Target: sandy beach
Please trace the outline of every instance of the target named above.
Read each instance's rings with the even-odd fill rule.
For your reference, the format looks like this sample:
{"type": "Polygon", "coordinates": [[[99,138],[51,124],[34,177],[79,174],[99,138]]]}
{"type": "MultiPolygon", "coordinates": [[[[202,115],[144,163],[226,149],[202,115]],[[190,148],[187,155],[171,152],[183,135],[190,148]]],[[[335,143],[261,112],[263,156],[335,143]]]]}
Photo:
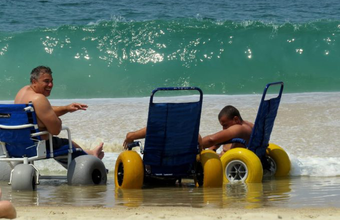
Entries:
{"type": "Polygon", "coordinates": [[[87,207],[17,207],[17,220],[24,220],[47,219],[53,220],[68,219],[80,219],[84,220],[101,219],[116,219],[114,220],[125,219],[137,220],[146,219],[179,219],[183,220],[198,219],[203,220],[222,219],[229,220],[233,219],[248,220],[257,220],[264,219],[268,220],[275,219],[284,219],[305,220],[309,219],[336,220],[340,219],[340,208],[307,208],[297,209],[275,208],[245,209],[223,209],[170,207],[148,207],[126,208],[119,207],[115,208],[87,207]]]}

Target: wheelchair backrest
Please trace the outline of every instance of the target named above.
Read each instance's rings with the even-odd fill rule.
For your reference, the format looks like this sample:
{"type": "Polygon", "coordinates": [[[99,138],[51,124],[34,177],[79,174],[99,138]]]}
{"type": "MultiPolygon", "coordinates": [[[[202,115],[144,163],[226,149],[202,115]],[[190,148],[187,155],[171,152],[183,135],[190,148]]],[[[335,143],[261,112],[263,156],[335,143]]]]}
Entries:
{"type": "Polygon", "coordinates": [[[253,151],[258,157],[262,160],[265,155],[266,150],[269,145],[270,136],[272,131],[279,106],[284,86],[283,82],[278,82],[274,83],[267,84],[263,93],[261,101],[255,121],[253,129],[250,140],[247,146],[249,150],[253,151]],[[270,86],[280,86],[278,93],[278,95],[271,98],[267,98],[267,92],[270,86]]]}
{"type": "Polygon", "coordinates": [[[34,133],[39,132],[38,128],[36,115],[32,104],[0,104],[0,142],[3,142],[10,157],[21,157],[25,156],[29,157],[37,155],[36,150],[37,143],[40,139],[39,136],[32,139],[31,134],[34,133]]]}
{"type": "Polygon", "coordinates": [[[185,164],[194,163],[198,150],[198,140],[200,120],[203,96],[202,92],[199,88],[193,87],[180,87],[176,88],[159,88],[153,91],[150,98],[148,119],[147,126],[147,132],[145,140],[144,155],[143,161],[145,165],[164,166],[179,166],[185,164]],[[156,92],[164,90],[196,90],[200,93],[199,101],[186,103],[156,103],[153,101],[153,97],[156,92]]]}

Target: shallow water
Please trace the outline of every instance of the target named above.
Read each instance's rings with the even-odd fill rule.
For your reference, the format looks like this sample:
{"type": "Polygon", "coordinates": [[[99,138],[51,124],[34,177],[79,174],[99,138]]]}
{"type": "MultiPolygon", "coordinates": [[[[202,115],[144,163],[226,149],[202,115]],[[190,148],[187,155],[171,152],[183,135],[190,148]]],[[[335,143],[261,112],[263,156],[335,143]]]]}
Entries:
{"type": "Polygon", "coordinates": [[[5,182],[1,182],[0,185],[3,191],[3,199],[11,200],[15,206],[87,206],[110,207],[121,206],[128,207],[151,206],[162,206],[160,207],[173,206],[203,208],[251,208],[274,207],[298,208],[303,207],[340,207],[339,201],[340,197],[340,178],[332,177],[325,178],[309,177],[295,177],[289,178],[264,180],[263,183],[245,184],[225,184],[223,188],[213,189],[196,188],[191,180],[184,181],[181,186],[146,188],[139,190],[115,190],[113,178],[109,178],[107,185],[101,186],[70,186],[64,181],[42,180],[37,191],[29,192],[14,192],[5,182]]]}
{"type": "MultiPolygon", "coordinates": [[[[338,150],[340,141],[340,107],[340,93],[308,93],[304,94],[284,94],[275,123],[271,138],[271,142],[278,144],[286,150],[290,157],[292,165],[292,169],[289,177],[282,179],[265,180],[260,184],[227,184],[221,189],[209,189],[195,188],[192,180],[188,180],[181,186],[173,187],[147,188],[140,190],[133,190],[115,191],[114,182],[114,166],[117,158],[122,149],[122,145],[126,132],[145,126],[147,118],[148,98],[108,99],[73,100],[51,100],[53,105],[63,105],[76,100],[90,105],[86,112],[78,112],[62,116],[63,123],[69,126],[75,141],[85,148],[91,148],[101,141],[105,142],[104,148],[106,155],[103,160],[106,167],[109,171],[108,182],[107,186],[88,186],[84,187],[68,186],[65,180],[60,181],[42,180],[36,192],[12,192],[11,188],[5,181],[0,183],[3,193],[3,199],[10,199],[15,205],[22,206],[38,205],[43,206],[62,206],[66,205],[79,206],[101,206],[105,207],[124,206],[177,206],[200,207],[239,207],[243,208],[276,207],[339,207],[340,193],[340,154],[338,150]]],[[[226,105],[231,104],[239,108],[244,119],[254,121],[260,100],[260,95],[250,95],[226,96],[205,96],[201,119],[200,132],[202,136],[221,130],[217,120],[217,115],[220,109],[226,105]]],[[[43,160],[35,164],[43,174],[66,174],[65,170],[52,160],[43,160]]],[[[0,103],[8,103],[6,100],[0,103]]]]}

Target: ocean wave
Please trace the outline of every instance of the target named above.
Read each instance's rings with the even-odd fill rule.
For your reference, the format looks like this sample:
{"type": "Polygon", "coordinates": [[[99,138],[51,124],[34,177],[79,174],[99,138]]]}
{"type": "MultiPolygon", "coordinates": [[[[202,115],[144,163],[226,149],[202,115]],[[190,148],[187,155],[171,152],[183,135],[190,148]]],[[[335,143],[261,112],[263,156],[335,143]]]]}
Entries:
{"type": "Polygon", "coordinates": [[[190,18],[169,20],[123,21],[118,18],[108,21],[100,21],[86,25],[65,25],[54,28],[43,28],[17,33],[0,33],[0,68],[3,74],[0,78],[0,99],[11,99],[19,86],[28,83],[28,74],[34,66],[42,64],[49,66],[57,73],[54,98],[102,98],[147,96],[155,87],[174,86],[198,86],[208,94],[248,94],[262,92],[256,88],[271,81],[285,81],[289,92],[339,91],[338,85],[340,80],[337,76],[338,60],[340,55],[339,44],[340,21],[322,20],[302,24],[292,23],[282,24],[258,21],[244,21],[240,22],[190,18]]]}

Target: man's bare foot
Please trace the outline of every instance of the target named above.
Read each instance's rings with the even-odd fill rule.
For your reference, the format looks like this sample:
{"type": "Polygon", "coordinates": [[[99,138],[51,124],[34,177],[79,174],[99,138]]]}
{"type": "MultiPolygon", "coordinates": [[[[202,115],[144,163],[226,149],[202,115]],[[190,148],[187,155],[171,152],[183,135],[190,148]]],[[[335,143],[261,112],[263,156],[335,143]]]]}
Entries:
{"type": "Polygon", "coordinates": [[[104,156],[103,147],[104,143],[102,143],[104,142],[100,143],[97,147],[92,150],[88,151],[88,153],[99,158],[100,159],[102,159],[104,156]]]}

